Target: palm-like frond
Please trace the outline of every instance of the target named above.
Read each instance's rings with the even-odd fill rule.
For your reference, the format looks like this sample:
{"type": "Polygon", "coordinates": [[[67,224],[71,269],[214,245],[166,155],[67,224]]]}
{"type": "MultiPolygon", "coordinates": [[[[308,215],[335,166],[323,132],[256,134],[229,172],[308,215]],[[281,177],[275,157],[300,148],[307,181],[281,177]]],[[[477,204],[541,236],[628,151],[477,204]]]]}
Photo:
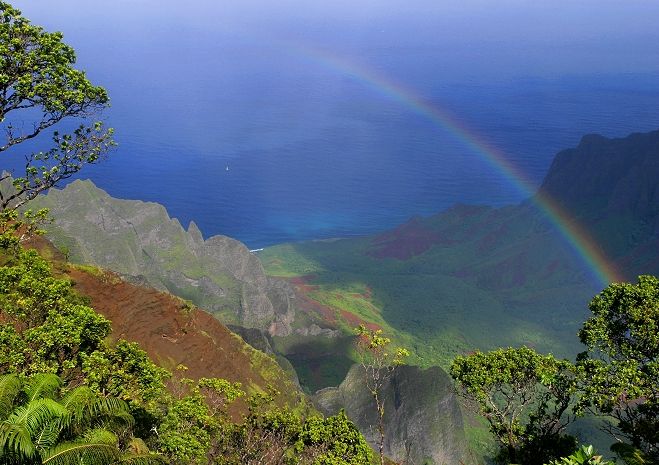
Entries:
{"type": "Polygon", "coordinates": [[[0,424],[0,457],[5,456],[34,457],[36,454],[36,450],[30,434],[25,425],[9,423],[6,421],[0,424]]]}
{"type": "Polygon", "coordinates": [[[22,383],[18,375],[14,374],[0,375],[0,420],[3,420],[7,418],[12,410],[13,405],[16,398],[22,390],[22,383]]]}
{"type": "Polygon", "coordinates": [[[56,443],[61,429],[61,423],[66,421],[68,414],[65,408],[52,399],[36,399],[25,405],[17,407],[0,426],[0,447],[7,453],[30,457],[34,456],[37,452],[37,447],[43,449],[51,446],[56,443]]]}
{"type": "Polygon", "coordinates": [[[121,458],[118,450],[115,446],[101,442],[85,442],[74,442],[64,443],[53,448],[46,452],[42,457],[42,465],[78,465],[82,464],[89,465],[106,465],[114,463],[121,458]]]}
{"type": "Polygon", "coordinates": [[[63,383],[61,379],[57,375],[49,373],[40,373],[31,376],[24,389],[24,390],[28,397],[28,402],[40,398],[47,398],[54,399],[59,391],[63,383]]]}
{"type": "Polygon", "coordinates": [[[41,431],[46,423],[55,421],[60,422],[65,418],[69,416],[69,412],[60,404],[52,399],[43,398],[34,400],[24,405],[15,408],[13,412],[6,420],[7,423],[24,425],[32,437],[41,431]]]}
{"type": "Polygon", "coordinates": [[[38,452],[42,452],[55,446],[59,440],[61,432],[61,425],[59,421],[47,422],[38,433],[34,435],[32,441],[38,452]]]}
{"type": "Polygon", "coordinates": [[[118,443],[118,439],[115,434],[107,430],[100,428],[89,430],[84,434],[82,441],[86,442],[95,443],[100,443],[117,447],[118,443]]]}
{"type": "Polygon", "coordinates": [[[132,424],[134,420],[129,411],[127,404],[122,400],[112,397],[101,397],[89,388],[85,386],[81,386],[71,391],[62,399],[62,403],[72,415],[74,424],[81,425],[99,417],[111,417],[119,419],[128,424],[132,424]]]}
{"type": "Polygon", "coordinates": [[[130,424],[133,424],[133,419],[130,415],[128,405],[123,400],[113,397],[97,397],[90,407],[90,413],[95,416],[97,415],[117,417],[126,421],[130,424]]]}
{"type": "Polygon", "coordinates": [[[113,463],[120,459],[121,455],[117,446],[118,442],[116,435],[109,431],[102,429],[94,429],[86,432],[82,438],[78,440],[60,444],[42,453],[42,463],[56,465],[78,465],[80,464],[91,465],[101,464],[106,465],[113,463]]]}

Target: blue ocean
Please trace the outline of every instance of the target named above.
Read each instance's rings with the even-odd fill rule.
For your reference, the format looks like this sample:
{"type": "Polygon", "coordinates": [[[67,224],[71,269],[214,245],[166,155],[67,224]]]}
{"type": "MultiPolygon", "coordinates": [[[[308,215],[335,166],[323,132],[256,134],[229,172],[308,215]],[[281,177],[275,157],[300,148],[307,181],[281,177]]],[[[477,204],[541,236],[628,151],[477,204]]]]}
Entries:
{"type": "Polygon", "coordinates": [[[116,130],[117,149],[104,162],[81,172],[115,197],[159,202],[185,226],[194,220],[206,236],[224,233],[257,248],[282,242],[368,234],[390,228],[415,215],[431,215],[459,202],[498,205],[519,202],[529,195],[469,143],[473,138],[494,149],[537,187],[558,151],[575,146],[584,134],[597,133],[614,138],[659,128],[659,7],[608,1],[565,2],[572,17],[557,17],[549,2],[506,1],[491,12],[482,1],[462,7],[460,2],[399,2],[392,0],[335,3],[247,1],[236,5],[199,0],[187,2],[87,2],[72,0],[51,5],[25,0],[14,2],[34,22],[50,30],[61,30],[78,54],[78,64],[94,82],[107,88],[113,104],[101,117],[116,130]],[[463,129],[461,133],[420,111],[418,103],[445,113],[463,129]],[[634,23],[633,31],[620,26],[634,23]]]}

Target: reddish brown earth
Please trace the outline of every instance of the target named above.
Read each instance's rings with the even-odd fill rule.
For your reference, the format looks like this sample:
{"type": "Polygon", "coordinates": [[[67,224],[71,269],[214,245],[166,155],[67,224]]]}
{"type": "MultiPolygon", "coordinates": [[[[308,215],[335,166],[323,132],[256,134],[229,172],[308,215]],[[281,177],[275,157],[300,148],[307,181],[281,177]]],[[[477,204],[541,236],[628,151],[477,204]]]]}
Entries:
{"type": "Polygon", "coordinates": [[[217,377],[241,383],[245,389],[253,388],[264,391],[271,385],[282,393],[280,401],[293,406],[300,401],[301,395],[295,385],[272,358],[254,349],[233,333],[211,315],[167,293],[125,282],[117,275],[108,271],[89,272],[82,268],[69,265],[62,261],[63,257],[43,239],[37,239],[32,245],[53,262],[56,272],[66,274],[74,283],[74,289],[80,294],[88,297],[93,308],[112,322],[112,338],[137,342],[148,354],[152,360],[167,369],[173,370],[180,364],[187,366],[185,376],[190,378],[217,377]]]}
{"type": "Polygon", "coordinates": [[[361,325],[365,327],[370,330],[375,331],[382,329],[381,326],[374,323],[367,322],[356,315],[352,313],[345,310],[341,310],[340,313],[343,318],[351,327],[355,328],[361,325]]]}
{"type": "Polygon", "coordinates": [[[293,277],[288,279],[289,283],[292,284],[296,295],[296,306],[299,310],[309,314],[319,316],[323,321],[335,326],[337,320],[335,310],[328,306],[322,304],[311,298],[308,294],[318,289],[318,286],[310,283],[317,277],[314,275],[305,275],[303,276],[293,277]]]}
{"type": "Polygon", "coordinates": [[[366,254],[376,258],[394,258],[400,260],[405,260],[418,255],[430,249],[433,245],[451,242],[443,238],[436,232],[423,225],[420,218],[413,218],[412,220],[392,230],[379,235],[373,239],[371,248],[366,254]]]}
{"type": "MultiPolygon", "coordinates": [[[[312,298],[308,293],[318,290],[319,286],[310,283],[317,277],[314,275],[305,275],[287,279],[293,286],[296,293],[297,304],[297,308],[302,311],[321,317],[323,321],[330,324],[335,328],[337,321],[337,310],[329,306],[321,304],[312,298]]],[[[351,312],[344,310],[339,310],[340,317],[351,327],[355,327],[362,325],[371,330],[377,330],[382,328],[378,325],[373,323],[367,322],[351,312]]],[[[372,290],[367,287],[364,293],[352,293],[351,295],[359,298],[370,299],[372,295],[372,290]]],[[[345,296],[341,294],[336,294],[333,296],[339,300],[345,299],[345,296]]]]}

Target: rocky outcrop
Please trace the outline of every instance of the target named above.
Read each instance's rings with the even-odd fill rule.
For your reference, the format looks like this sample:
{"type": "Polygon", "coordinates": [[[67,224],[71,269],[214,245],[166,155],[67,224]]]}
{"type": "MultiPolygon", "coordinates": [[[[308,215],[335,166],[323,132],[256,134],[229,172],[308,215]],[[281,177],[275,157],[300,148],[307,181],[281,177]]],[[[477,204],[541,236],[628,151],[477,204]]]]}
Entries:
{"type": "Polygon", "coordinates": [[[271,335],[285,336],[291,333],[291,326],[295,313],[293,304],[294,292],[287,282],[267,277],[260,262],[241,242],[225,236],[214,236],[205,240],[196,224],[191,222],[186,232],[177,219],[170,218],[163,206],[148,202],[115,199],[89,181],[73,181],[62,190],[52,189],[47,195],[37,198],[31,208],[48,207],[56,221],[48,227],[48,237],[69,255],[73,263],[92,264],[118,272],[131,282],[146,284],[189,300],[211,312],[224,322],[267,331],[271,335]]]}
{"type": "MultiPolygon", "coordinates": [[[[461,412],[455,396],[450,378],[440,367],[433,367],[425,370],[411,366],[401,366],[396,369],[384,387],[386,436],[385,441],[385,454],[398,463],[429,464],[464,463],[469,462],[461,412]]],[[[334,414],[343,408],[372,446],[376,447],[378,439],[377,424],[377,414],[373,399],[365,383],[363,367],[355,364],[339,387],[322,389],[313,397],[317,408],[327,414],[334,414]]]]}

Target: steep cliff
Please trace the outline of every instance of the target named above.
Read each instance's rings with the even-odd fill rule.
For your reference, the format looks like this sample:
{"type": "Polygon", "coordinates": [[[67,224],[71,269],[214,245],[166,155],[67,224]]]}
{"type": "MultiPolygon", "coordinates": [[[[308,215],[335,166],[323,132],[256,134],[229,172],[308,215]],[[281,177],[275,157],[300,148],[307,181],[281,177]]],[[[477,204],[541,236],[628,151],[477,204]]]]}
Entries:
{"type": "Polygon", "coordinates": [[[31,204],[31,208],[48,207],[56,222],[47,226],[49,238],[59,247],[67,252],[71,261],[75,263],[95,265],[110,269],[137,283],[145,283],[189,300],[217,316],[224,322],[263,330],[272,335],[289,335],[294,314],[292,289],[286,282],[266,276],[259,260],[240,242],[225,236],[215,236],[205,240],[195,224],[191,223],[186,231],[177,220],[169,217],[164,207],[155,203],[115,199],[89,181],[78,181],[71,183],[62,190],[53,189],[45,196],[39,197],[31,204]]]}
{"type": "MultiPolygon", "coordinates": [[[[425,370],[410,366],[401,366],[396,369],[383,388],[385,403],[385,455],[400,463],[429,464],[470,463],[461,414],[450,378],[440,367],[433,367],[425,370]]],[[[374,401],[365,383],[363,367],[354,364],[343,382],[337,388],[327,388],[315,393],[314,402],[319,409],[327,414],[334,414],[343,408],[375,449],[379,437],[377,429],[378,421],[374,401]]]]}

